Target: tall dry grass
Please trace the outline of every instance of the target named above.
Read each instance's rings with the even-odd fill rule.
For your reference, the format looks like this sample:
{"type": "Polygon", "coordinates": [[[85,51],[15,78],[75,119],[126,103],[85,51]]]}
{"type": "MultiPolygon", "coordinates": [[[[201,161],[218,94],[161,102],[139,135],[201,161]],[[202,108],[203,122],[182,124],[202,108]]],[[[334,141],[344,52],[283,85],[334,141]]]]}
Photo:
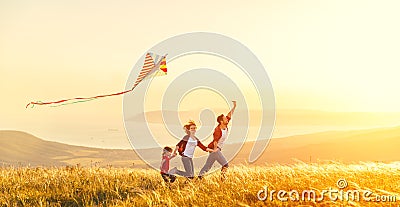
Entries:
{"type": "Polygon", "coordinates": [[[4,167],[0,169],[0,206],[7,206],[291,206],[306,205],[315,206],[319,205],[326,206],[398,206],[400,202],[396,200],[395,202],[353,201],[330,201],[328,197],[321,201],[279,201],[276,197],[271,201],[269,197],[264,201],[260,201],[256,194],[267,185],[269,190],[283,190],[287,191],[296,190],[300,192],[304,190],[315,190],[317,194],[326,189],[338,189],[336,182],[342,178],[347,180],[348,186],[342,190],[368,190],[373,191],[375,195],[388,195],[395,196],[400,200],[400,163],[371,163],[345,164],[332,162],[323,164],[312,164],[300,163],[293,165],[234,166],[229,169],[226,180],[222,180],[218,172],[210,174],[202,179],[187,180],[179,177],[173,185],[164,183],[159,173],[154,170],[107,168],[82,168],[78,167],[54,168],[22,168],[4,167]]]}

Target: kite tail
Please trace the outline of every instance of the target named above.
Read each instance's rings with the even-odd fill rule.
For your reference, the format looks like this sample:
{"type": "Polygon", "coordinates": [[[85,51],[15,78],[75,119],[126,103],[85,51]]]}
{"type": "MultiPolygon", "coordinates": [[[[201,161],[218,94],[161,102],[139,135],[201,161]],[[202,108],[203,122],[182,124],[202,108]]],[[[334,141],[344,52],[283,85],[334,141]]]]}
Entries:
{"type": "Polygon", "coordinates": [[[61,100],[57,101],[47,102],[38,101],[34,102],[31,102],[26,105],[26,108],[31,105],[32,109],[35,105],[51,105],[51,107],[55,107],[59,106],[72,104],[76,103],[83,102],[91,101],[96,99],[105,97],[121,95],[132,91],[135,87],[132,88],[132,89],[121,92],[111,94],[94,96],[92,97],[81,97],[66,99],[61,100]],[[51,104],[59,104],[61,105],[53,105],[51,104]],[[73,101],[74,102],[69,102],[69,101],[73,101]],[[61,102],[62,104],[60,104],[61,102]]]}

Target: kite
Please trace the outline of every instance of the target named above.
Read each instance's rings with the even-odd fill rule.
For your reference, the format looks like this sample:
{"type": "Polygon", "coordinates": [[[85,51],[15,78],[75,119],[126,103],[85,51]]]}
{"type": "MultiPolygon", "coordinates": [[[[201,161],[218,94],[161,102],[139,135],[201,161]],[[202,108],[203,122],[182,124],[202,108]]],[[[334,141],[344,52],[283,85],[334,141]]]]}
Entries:
{"type": "Polygon", "coordinates": [[[142,69],[139,74],[132,88],[128,90],[116,93],[104,95],[99,95],[91,97],[79,97],[67,99],[63,99],[58,101],[44,102],[41,101],[31,102],[26,105],[26,109],[30,105],[32,108],[36,105],[48,105],[54,107],[71,104],[90,101],[100,98],[121,95],[127,93],[132,92],[139,83],[143,80],[149,77],[158,76],[162,76],[167,74],[166,55],[162,56],[152,53],[146,53],[145,60],[142,69]]]}

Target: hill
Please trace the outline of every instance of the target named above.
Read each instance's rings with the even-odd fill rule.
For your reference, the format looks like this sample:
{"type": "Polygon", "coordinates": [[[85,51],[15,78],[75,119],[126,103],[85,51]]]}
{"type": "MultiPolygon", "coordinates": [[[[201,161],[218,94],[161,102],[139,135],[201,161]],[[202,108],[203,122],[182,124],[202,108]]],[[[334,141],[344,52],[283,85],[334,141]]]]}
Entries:
{"type": "Polygon", "coordinates": [[[2,130],[0,133],[0,164],[6,165],[55,166],[60,166],[80,164],[86,166],[94,165],[101,166],[113,165],[114,166],[132,166],[134,162],[135,165],[144,167],[143,162],[139,161],[137,155],[131,150],[105,149],[93,148],[77,146],[48,141],[43,140],[25,132],[6,130],[2,130]]]}
{"type": "MultiPolygon", "coordinates": [[[[271,140],[267,148],[264,152],[261,157],[256,163],[292,163],[298,160],[305,162],[315,162],[323,160],[337,160],[343,162],[374,161],[391,161],[400,160],[400,154],[397,147],[400,146],[400,127],[393,127],[391,128],[384,128],[364,130],[338,131],[333,131],[293,136],[284,138],[276,138],[271,140]]],[[[241,159],[251,149],[252,145],[245,145],[237,157],[241,159]]]]}
{"type": "MultiPolygon", "coordinates": [[[[270,143],[264,152],[254,164],[258,165],[262,165],[266,163],[273,163],[288,164],[298,162],[298,160],[305,162],[319,162],[325,160],[335,160],[343,162],[374,161],[381,161],[386,162],[400,160],[400,155],[398,152],[398,146],[400,146],[400,127],[394,127],[390,128],[386,128],[363,130],[339,131],[333,131],[271,139],[270,143]]],[[[7,165],[58,166],[73,165],[80,164],[84,166],[97,166],[136,167],[143,168],[147,166],[136,154],[133,150],[109,149],[92,148],[65,144],[43,140],[28,133],[17,131],[4,130],[0,132],[0,164],[7,165]]],[[[234,164],[244,164],[248,159],[248,155],[255,142],[246,142],[243,146],[240,144],[225,145],[224,149],[225,153],[232,152],[241,147],[242,148],[231,163],[234,164]]],[[[145,153],[160,154],[159,149],[144,149],[145,153]]],[[[173,163],[180,161],[176,158],[173,163]]]]}

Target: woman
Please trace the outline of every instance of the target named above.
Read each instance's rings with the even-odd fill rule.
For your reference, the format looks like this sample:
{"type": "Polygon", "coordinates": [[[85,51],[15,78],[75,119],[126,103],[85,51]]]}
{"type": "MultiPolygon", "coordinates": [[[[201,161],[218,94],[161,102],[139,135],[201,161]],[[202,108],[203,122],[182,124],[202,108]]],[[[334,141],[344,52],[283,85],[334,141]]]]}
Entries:
{"type": "Polygon", "coordinates": [[[212,152],[213,152],[213,150],[209,148],[208,148],[200,142],[200,141],[195,135],[197,127],[194,121],[189,121],[189,123],[184,126],[184,130],[186,131],[187,135],[184,136],[176,146],[176,147],[173,153],[174,154],[175,154],[177,150],[181,156],[181,159],[185,169],[185,171],[177,170],[176,167],[172,169],[171,168],[170,174],[177,174],[191,179],[195,176],[194,175],[193,157],[196,146],[200,147],[203,151],[212,152]]]}

